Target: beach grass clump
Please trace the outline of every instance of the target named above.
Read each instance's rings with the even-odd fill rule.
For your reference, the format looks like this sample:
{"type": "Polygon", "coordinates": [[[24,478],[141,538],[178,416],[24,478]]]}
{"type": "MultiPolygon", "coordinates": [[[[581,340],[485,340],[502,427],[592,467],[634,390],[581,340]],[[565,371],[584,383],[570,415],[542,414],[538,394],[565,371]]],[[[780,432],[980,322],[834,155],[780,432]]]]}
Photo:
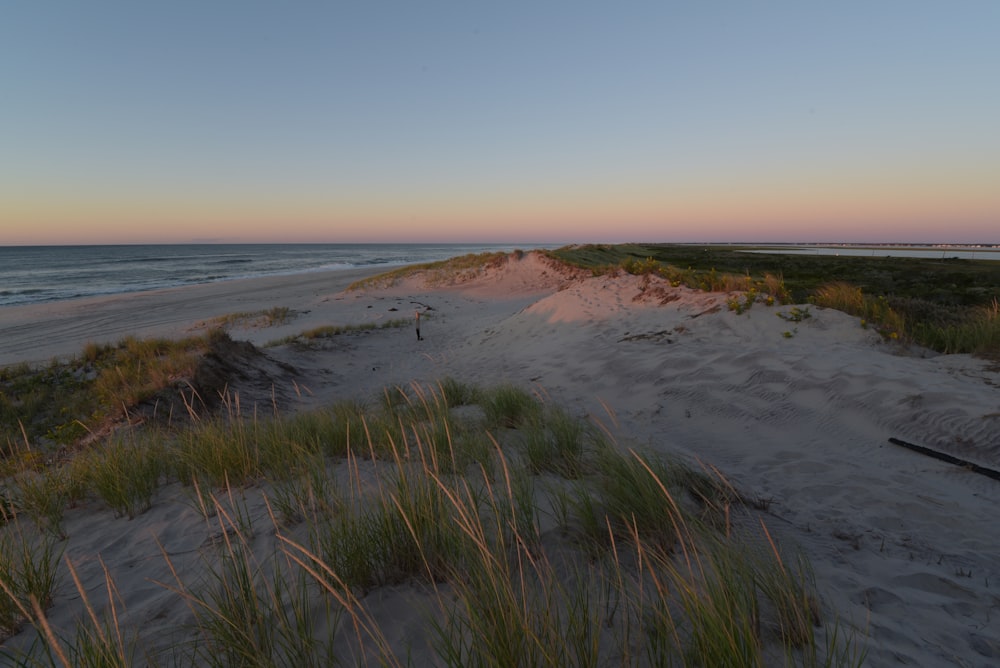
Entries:
{"type": "Polygon", "coordinates": [[[118,516],[133,518],[151,507],[153,496],[164,480],[170,466],[169,454],[162,442],[151,436],[140,440],[118,437],[112,438],[81,455],[78,460],[83,462],[83,475],[87,484],[118,516]]]}
{"type": "Polygon", "coordinates": [[[603,474],[597,482],[599,493],[599,505],[602,522],[596,522],[588,518],[586,526],[598,531],[589,538],[598,541],[608,538],[608,532],[619,538],[631,536],[637,532],[647,538],[669,546],[683,528],[687,518],[667,489],[665,481],[673,477],[672,467],[666,462],[661,460],[648,461],[638,456],[624,457],[611,447],[607,447],[600,454],[598,465],[603,474]]]}
{"type": "Polygon", "coordinates": [[[515,428],[529,424],[539,419],[542,411],[542,404],[536,396],[520,387],[510,384],[502,384],[484,392],[481,398],[481,404],[486,418],[487,426],[491,428],[503,427],[510,428],[515,428]]]}
{"type": "Polygon", "coordinates": [[[650,257],[641,259],[635,258],[630,258],[622,261],[621,268],[626,272],[633,275],[654,275],[665,276],[666,267],[659,262],[650,257]]]}
{"type": "Polygon", "coordinates": [[[258,311],[247,311],[228,314],[214,318],[211,322],[218,328],[224,328],[245,325],[268,327],[283,325],[291,321],[297,313],[288,307],[276,306],[258,311]]]}
{"type": "Polygon", "coordinates": [[[861,288],[840,282],[823,285],[817,292],[813,302],[823,306],[836,309],[861,317],[863,326],[873,326],[884,338],[892,340],[905,338],[946,354],[969,353],[990,356],[1000,355],[1000,303],[995,299],[988,304],[976,306],[960,306],[935,304],[925,299],[873,297],[862,292],[861,288]]]}
{"type": "MultiPolygon", "coordinates": [[[[123,611],[122,597],[109,573],[108,568],[102,563],[104,578],[103,586],[107,601],[100,615],[96,610],[72,560],[67,558],[64,562],[86,611],[76,621],[71,637],[61,638],[45,620],[44,612],[36,610],[32,624],[41,627],[46,643],[48,665],[72,666],[83,668],[125,668],[139,664],[138,635],[136,631],[125,632],[119,622],[119,616],[123,611]]],[[[148,666],[156,664],[147,661],[148,666]]]]}
{"type": "Polygon", "coordinates": [[[309,329],[297,334],[284,337],[267,343],[265,347],[272,347],[291,344],[303,346],[320,342],[327,339],[350,334],[369,332],[377,330],[394,329],[412,326],[412,321],[408,319],[391,319],[382,321],[342,325],[325,325],[309,329]]]}
{"type": "Polygon", "coordinates": [[[765,295],[765,302],[770,306],[776,304],[785,304],[792,303],[792,296],[789,290],[785,284],[784,278],[779,272],[777,275],[770,272],[765,272],[763,279],[763,291],[765,295]]]}
{"type": "Polygon", "coordinates": [[[49,533],[34,532],[23,526],[15,517],[9,519],[0,530],[0,634],[7,635],[17,633],[25,623],[29,623],[51,603],[60,579],[57,568],[64,546],[59,538],[49,533]]]}
{"type": "Polygon", "coordinates": [[[942,322],[928,318],[913,325],[912,329],[914,337],[930,347],[945,353],[973,353],[1000,359],[1000,301],[994,300],[990,305],[968,308],[968,314],[958,322],[942,322]]]}
{"type": "Polygon", "coordinates": [[[189,338],[178,341],[166,339],[149,339],[143,340],[129,337],[113,346],[94,346],[85,351],[84,358],[99,368],[94,383],[94,389],[102,406],[120,407],[124,410],[150,398],[179,379],[192,377],[198,362],[208,348],[208,337],[189,338]]]}
{"type": "Polygon", "coordinates": [[[181,650],[181,654],[190,665],[222,666],[322,666],[336,664],[331,637],[325,643],[319,634],[325,629],[336,627],[336,613],[329,606],[317,605],[314,588],[309,587],[306,574],[275,553],[263,558],[254,553],[245,520],[225,511],[226,501],[213,495],[209,498],[217,510],[220,541],[216,558],[206,555],[201,577],[187,580],[170,564],[176,582],[168,587],[182,597],[193,613],[197,640],[181,650]]]}
{"type": "Polygon", "coordinates": [[[302,462],[302,471],[275,482],[270,499],[284,526],[294,526],[308,519],[331,515],[340,511],[345,506],[336,482],[330,477],[326,459],[320,456],[314,456],[302,462]]]}
{"type": "Polygon", "coordinates": [[[280,481],[307,473],[310,467],[323,460],[327,430],[332,426],[329,414],[318,412],[287,418],[279,415],[272,419],[255,419],[253,434],[253,446],[257,451],[261,477],[274,481],[280,481]]]}
{"type": "Polygon", "coordinates": [[[552,473],[568,479],[580,478],[592,463],[588,459],[588,446],[595,442],[594,430],[588,427],[585,422],[571,415],[562,406],[543,406],[543,411],[539,419],[526,430],[520,445],[520,452],[529,471],[533,473],[552,473]]]}
{"type": "Polygon", "coordinates": [[[40,528],[45,530],[60,538],[64,537],[62,526],[64,514],[71,497],[71,489],[67,471],[64,467],[52,466],[38,470],[26,469],[12,476],[6,486],[4,498],[5,513],[16,513],[29,518],[40,528]]]}
{"type": "Polygon", "coordinates": [[[80,356],[66,361],[54,360],[47,366],[39,368],[22,365],[0,369],[0,431],[8,435],[7,448],[11,447],[12,437],[23,438],[35,445],[56,447],[70,445],[98,430],[107,422],[128,414],[140,403],[152,400],[165,390],[191,380],[199,363],[218,337],[225,337],[224,331],[214,330],[206,335],[179,340],[126,338],[116,344],[87,344],[80,356]]]}
{"type": "MultiPolygon", "coordinates": [[[[454,577],[455,598],[438,602],[442,609],[438,619],[434,620],[435,648],[447,666],[552,665],[586,665],[587,652],[576,653],[582,663],[571,661],[572,653],[566,651],[569,638],[563,633],[567,626],[559,597],[562,592],[554,569],[543,554],[528,548],[530,537],[516,532],[497,531],[498,526],[487,520],[497,511],[503,516],[505,502],[496,494],[497,490],[490,490],[487,505],[492,511],[486,514],[462,513],[461,527],[476,548],[471,554],[468,568],[463,577],[454,577]]],[[[454,502],[461,511],[467,510],[467,499],[456,498],[454,502]]]]}
{"type": "Polygon", "coordinates": [[[343,586],[368,590],[378,586],[401,583],[413,578],[426,578],[432,582],[441,579],[448,565],[462,561],[463,541],[454,529],[445,488],[424,468],[402,466],[391,474],[389,479],[381,479],[375,489],[351,486],[351,496],[343,503],[354,512],[343,512],[314,523],[310,538],[311,550],[321,557],[343,586]]]}
{"type": "Polygon", "coordinates": [[[21,441],[36,442],[43,439],[62,444],[71,442],[86,434],[85,423],[97,409],[99,403],[89,389],[93,381],[81,366],[55,362],[38,370],[26,364],[0,369],[0,429],[6,436],[6,443],[0,443],[8,450],[21,441]]]}
{"type": "Polygon", "coordinates": [[[260,451],[257,446],[256,437],[258,425],[254,421],[239,419],[232,420],[224,416],[204,420],[195,424],[177,436],[174,455],[174,475],[184,483],[198,482],[211,487],[222,487],[229,485],[243,486],[261,477],[262,473],[260,451]]]}
{"type": "Polygon", "coordinates": [[[772,552],[765,552],[763,558],[769,560],[772,555],[778,568],[760,568],[756,583],[774,612],[772,619],[776,631],[787,645],[798,647],[811,646],[815,643],[815,628],[820,625],[821,615],[814,576],[810,564],[799,554],[794,564],[780,553],[765,525],[760,523],[772,552]]]}
{"type": "Polygon", "coordinates": [[[463,406],[473,404],[478,402],[478,391],[476,387],[468,383],[466,383],[449,376],[442,379],[437,383],[442,397],[448,407],[452,407],[463,406]]]}
{"type": "Polygon", "coordinates": [[[883,295],[876,297],[864,294],[859,287],[838,281],[826,284],[817,289],[812,301],[817,305],[838,310],[860,317],[864,323],[870,323],[883,338],[889,340],[898,340],[906,334],[905,317],[891,306],[888,299],[883,295]]]}
{"type": "Polygon", "coordinates": [[[322,444],[324,454],[328,457],[344,457],[349,453],[351,442],[362,442],[365,431],[365,417],[368,412],[366,405],[358,400],[342,400],[335,403],[327,410],[322,411],[325,427],[322,432],[322,444]]]}
{"type": "Polygon", "coordinates": [[[394,418],[411,414],[414,406],[415,398],[411,396],[412,386],[403,385],[385,386],[380,395],[380,401],[382,413],[386,415],[394,418]]]}

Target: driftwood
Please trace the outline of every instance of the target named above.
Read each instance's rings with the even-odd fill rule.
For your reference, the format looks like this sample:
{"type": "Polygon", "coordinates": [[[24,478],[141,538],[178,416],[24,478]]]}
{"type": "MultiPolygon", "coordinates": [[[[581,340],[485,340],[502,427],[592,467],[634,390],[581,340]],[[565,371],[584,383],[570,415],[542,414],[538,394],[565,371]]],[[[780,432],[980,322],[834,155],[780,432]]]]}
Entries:
{"type": "Polygon", "coordinates": [[[894,438],[888,438],[889,442],[909,449],[919,453],[954,465],[959,466],[971,471],[994,479],[1000,481],[1000,471],[981,466],[945,453],[894,438]]]}

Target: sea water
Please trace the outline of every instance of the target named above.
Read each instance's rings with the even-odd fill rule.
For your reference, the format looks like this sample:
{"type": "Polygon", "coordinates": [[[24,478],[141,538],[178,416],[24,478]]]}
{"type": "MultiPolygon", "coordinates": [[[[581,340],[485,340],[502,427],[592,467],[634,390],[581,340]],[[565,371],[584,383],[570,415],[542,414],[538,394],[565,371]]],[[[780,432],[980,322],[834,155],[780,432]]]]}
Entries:
{"type": "Polygon", "coordinates": [[[391,267],[446,259],[466,254],[545,247],[537,244],[517,245],[427,244],[251,244],[243,245],[182,245],[0,246],[0,307],[140,291],[243,278],[343,269],[391,267]]]}

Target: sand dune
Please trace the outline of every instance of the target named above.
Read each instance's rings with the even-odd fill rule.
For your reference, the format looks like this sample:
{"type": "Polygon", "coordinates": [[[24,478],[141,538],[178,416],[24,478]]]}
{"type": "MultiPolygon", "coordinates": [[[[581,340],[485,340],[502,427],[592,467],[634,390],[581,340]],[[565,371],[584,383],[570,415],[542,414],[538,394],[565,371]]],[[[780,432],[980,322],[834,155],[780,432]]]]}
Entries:
{"type": "MultiPolygon", "coordinates": [[[[771,526],[784,541],[800,546],[812,563],[824,606],[868,637],[868,665],[997,665],[1000,661],[1000,583],[999,482],[889,444],[890,436],[937,449],[1000,470],[1000,371],[996,364],[962,355],[941,356],[888,343],[843,312],[798,305],[809,317],[795,321],[793,307],[756,305],[741,315],[726,308],[727,295],[697,292],[649,278],[621,275],[592,276],[566,270],[533,253],[432,286],[418,276],[392,286],[344,292],[356,273],[266,279],[63,304],[0,311],[0,363],[35,361],[72,353],[88,340],[200,331],[212,316],[279,305],[291,307],[299,316],[283,326],[233,328],[232,337],[260,344],[318,325],[376,322],[422,314],[422,342],[410,328],[385,329],[308,349],[286,346],[267,348],[267,355],[298,370],[299,394],[289,394],[289,409],[320,405],[340,398],[372,395],[385,386],[450,376],[482,385],[508,382],[535,387],[577,412],[616,422],[621,438],[711,464],[741,488],[770,501],[771,526]]],[[[68,525],[68,554],[79,560],[83,576],[102,583],[96,553],[113,570],[131,613],[147,625],[183,613],[150,579],[165,579],[157,540],[186,568],[197,568],[197,549],[206,536],[188,529],[202,521],[181,507],[163,505],[126,524],[103,513],[77,511],[68,525]]],[[[243,402],[271,400],[264,393],[246,387],[243,402]]]]}

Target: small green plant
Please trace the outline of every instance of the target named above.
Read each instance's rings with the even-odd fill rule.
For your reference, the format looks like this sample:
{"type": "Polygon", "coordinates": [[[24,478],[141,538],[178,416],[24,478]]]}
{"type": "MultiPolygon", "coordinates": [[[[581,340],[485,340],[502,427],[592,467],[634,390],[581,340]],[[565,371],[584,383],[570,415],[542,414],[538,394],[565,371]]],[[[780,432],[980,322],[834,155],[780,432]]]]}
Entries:
{"type": "Polygon", "coordinates": [[[808,307],[802,309],[796,306],[791,308],[789,312],[777,312],[776,315],[780,318],[789,322],[801,322],[812,317],[808,307]]]}
{"type": "MultiPolygon", "coordinates": [[[[739,315],[744,313],[750,309],[756,301],[766,301],[760,294],[759,290],[752,286],[746,288],[742,295],[731,296],[727,300],[727,308],[739,315]]],[[[749,283],[749,276],[746,281],[749,283]]]]}
{"type": "Polygon", "coordinates": [[[634,259],[629,259],[622,262],[622,269],[628,273],[634,275],[663,275],[665,269],[658,261],[648,257],[642,260],[634,259]]]}

